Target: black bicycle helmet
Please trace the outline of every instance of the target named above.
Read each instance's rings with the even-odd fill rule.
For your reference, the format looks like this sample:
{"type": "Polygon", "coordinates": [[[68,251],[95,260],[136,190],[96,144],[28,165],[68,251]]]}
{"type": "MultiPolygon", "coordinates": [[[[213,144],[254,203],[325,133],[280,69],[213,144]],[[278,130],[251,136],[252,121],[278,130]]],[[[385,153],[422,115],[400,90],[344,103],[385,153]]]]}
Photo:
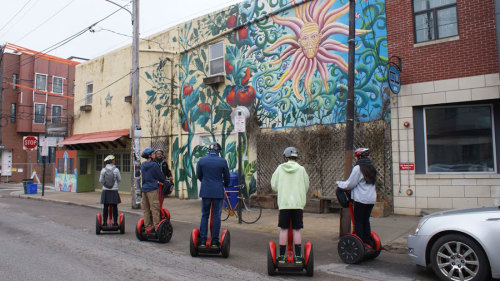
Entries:
{"type": "Polygon", "coordinates": [[[221,145],[219,143],[215,142],[211,143],[209,146],[209,150],[211,151],[215,151],[220,152],[221,150],[221,145]]]}
{"type": "Polygon", "coordinates": [[[356,149],[354,153],[356,157],[362,157],[360,158],[367,157],[368,157],[370,153],[369,149],[367,148],[359,148],[357,149],[356,149]]]}
{"type": "Polygon", "coordinates": [[[146,159],[150,158],[148,157],[155,151],[151,148],[149,147],[147,148],[142,152],[141,157],[146,159]]]}
{"type": "Polygon", "coordinates": [[[285,158],[289,158],[293,157],[298,158],[299,156],[299,152],[297,148],[293,147],[288,147],[284,150],[283,155],[285,158]]]}

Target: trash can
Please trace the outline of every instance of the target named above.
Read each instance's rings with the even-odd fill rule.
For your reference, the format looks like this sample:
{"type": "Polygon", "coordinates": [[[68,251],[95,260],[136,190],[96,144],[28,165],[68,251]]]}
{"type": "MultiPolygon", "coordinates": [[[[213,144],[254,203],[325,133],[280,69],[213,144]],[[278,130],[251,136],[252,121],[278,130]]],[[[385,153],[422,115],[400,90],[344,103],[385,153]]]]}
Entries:
{"type": "MultiPolygon", "coordinates": [[[[238,174],[233,172],[230,172],[230,179],[229,186],[225,188],[228,197],[232,208],[236,208],[235,207],[238,201],[238,186],[237,188],[238,182],[238,174]]],[[[224,198],[224,208],[227,208],[227,199],[224,198]]]]}
{"type": "Polygon", "coordinates": [[[23,179],[22,183],[23,183],[24,194],[27,194],[28,192],[27,185],[29,184],[33,184],[34,180],[33,182],[33,179],[23,179]]]}
{"type": "Polygon", "coordinates": [[[30,194],[36,194],[37,192],[37,184],[27,184],[27,193],[30,194]]]}

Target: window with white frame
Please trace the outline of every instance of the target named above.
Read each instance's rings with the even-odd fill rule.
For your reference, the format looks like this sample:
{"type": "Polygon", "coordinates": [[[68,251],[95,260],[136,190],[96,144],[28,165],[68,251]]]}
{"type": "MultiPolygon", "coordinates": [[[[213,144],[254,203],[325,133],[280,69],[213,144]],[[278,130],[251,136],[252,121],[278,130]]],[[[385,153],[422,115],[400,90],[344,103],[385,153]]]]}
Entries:
{"type": "Polygon", "coordinates": [[[61,118],[62,110],[62,106],[58,105],[53,105],[52,108],[51,120],[52,124],[61,124],[61,118]]]}
{"type": "Polygon", "coordinates": [[[38,90],[46,91],[47,87],[47,75],[45,74],[36,74],[35,85],[35,89],[38,90]]]}
{"type": "Polygon", "coordinates": [[[53,78],[52,91],[54,93],[58,93],[62,94],[63,92],[63,79],[62,77],[58,77],[54,76],[53,78]]]}
{"type": "Polygon", "coordinates": [[[45,123],[45,104],[43,103],[35,103],[34,110],[34,123],[42,124],[45,123]]]}
{"type": "Polygon", "coordinates": [[[91,82],[86,84],[86,97],[85,104],[88,105],[92,104],[93,90],[93,83],[91,82]]]}
{"type": "Polygon", "coordinates": [[[457,2],[456,0],[413,0],[415,38],[415,42],[417,43],[435,40],[458,35],[457,2]]]}
{"type": "Polygon", "coordinates": [[[494,136],[492,106],[490,105],[470,105],[466,106],[457,106],[435,107],[424,108],[425,119],[425,126],[424,130],[425,134],[427,167],[427,172],[445,173],[449,172],[456,173],[479,172],[495,172],[494,136]]]}
{"type": "Polygon", "coordinates": [[[12,76],[12,89],[15,90],[17,89],[18,79],[18,74],[15,74],[15,72],[12,76]]]}
{"type": "Polygon", "coordinates": [[[209,75],[212,76],[220,74],[224,74],[225,70],[224,65],[224,44],[223,42],[219,42],[208,46],[210,47],[209,48],[209,75]]]}

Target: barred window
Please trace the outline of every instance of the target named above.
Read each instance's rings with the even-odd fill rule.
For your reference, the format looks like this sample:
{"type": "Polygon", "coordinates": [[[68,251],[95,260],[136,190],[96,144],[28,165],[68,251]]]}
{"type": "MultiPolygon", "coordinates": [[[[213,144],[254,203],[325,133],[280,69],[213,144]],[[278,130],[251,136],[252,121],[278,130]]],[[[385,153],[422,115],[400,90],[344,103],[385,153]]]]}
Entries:
{"type": "Polygon", "coordinates": [[[122,169],[119,171],[125,172],[129,172],[131,171],[130,162],[130,155],[129,153],[125,153],[121,156],[123,156],[122,163],[122,169]]]}
{"type": "Polygon", "coordinates": [[[114,154],[115,158],[115,166],[121,171],[122,171],[121,166],[122,168],[121,163],[121,154],[114,154]]]}
{"type": "Polygon", "coordinates": [[[96,171],[101,171],[103,167],[103,155],[101,154],[96,154],[96,163],[95,168],[96,166],[96,171]]]}

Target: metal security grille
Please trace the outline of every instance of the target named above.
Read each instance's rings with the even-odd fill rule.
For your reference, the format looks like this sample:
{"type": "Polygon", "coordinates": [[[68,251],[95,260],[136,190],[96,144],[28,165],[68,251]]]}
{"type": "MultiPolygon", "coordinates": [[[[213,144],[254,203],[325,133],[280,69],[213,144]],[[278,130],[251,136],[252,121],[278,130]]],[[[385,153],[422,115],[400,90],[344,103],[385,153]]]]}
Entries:
{"type": "MultiPolygon", "coordinates": [[[[255,138],[257,145],[257,170],[258,176],[257,187],[258,193],[264,195],[272,192],[270,182],[273,173],[277,166],[283,162],[283,150],[289,146],[294,146],[299,149],[301,156],[299,163],[304,166],[310,178],[310,187],[307,198],[318,197],[335,197],[333,188],[336,180],[343,180],[345,125],[332,126],[317,126],[313,128],[301,129],[289,129],[258,134],[255,138]]],[[[371,150],[371,159],[378,172],[376,187],[378,199],[385,201],[392,205],[392,179],[390,123],[384,120],[367,123],[355,123],[354,148],[367,147],[371,150]]]]}

